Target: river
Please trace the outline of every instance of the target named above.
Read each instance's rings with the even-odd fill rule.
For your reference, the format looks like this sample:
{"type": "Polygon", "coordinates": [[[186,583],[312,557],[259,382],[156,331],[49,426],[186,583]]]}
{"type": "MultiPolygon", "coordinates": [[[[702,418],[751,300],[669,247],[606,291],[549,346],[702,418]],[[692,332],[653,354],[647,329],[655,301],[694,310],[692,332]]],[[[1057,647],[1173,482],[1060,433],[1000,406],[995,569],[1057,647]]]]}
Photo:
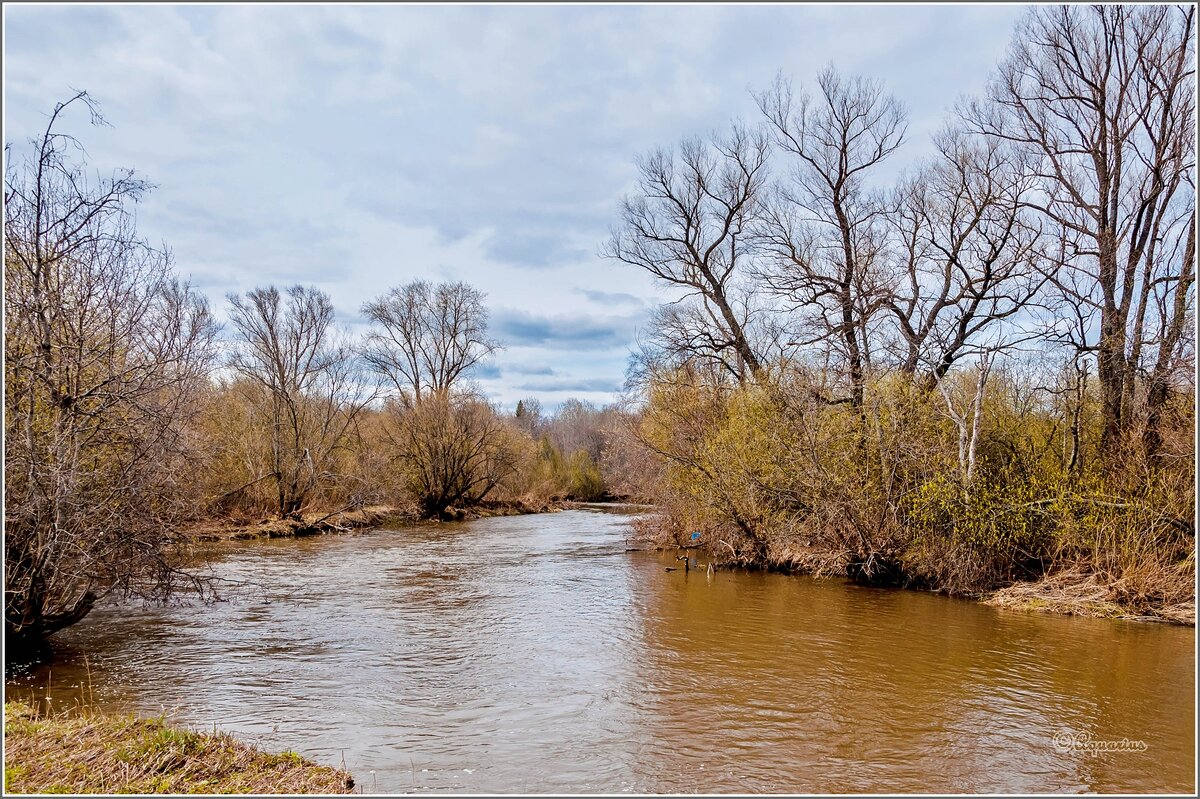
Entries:
{"type": "Polygon", "coordinates": [[[1192,792],[1195,778],[1195,629],[1165,625],[1023,614],[926,593],[865,588],[842,581],[749,572],[667,571],[674,554],[624,551],[628,513],[580,511],[376,530],[354,535],[244,543],[224,549],[209,567],[226,585],[226,600],[210,605],[101,607],[79,624],[54,636],[51,661],[7,676],[10,695],[50,694],[57,705],[73,703],[83,690],[101,707],[159,713],[196,728],[218,727],[274,750],[291,749],[330,765],[345,764],[365,792],[1192,792]]]}

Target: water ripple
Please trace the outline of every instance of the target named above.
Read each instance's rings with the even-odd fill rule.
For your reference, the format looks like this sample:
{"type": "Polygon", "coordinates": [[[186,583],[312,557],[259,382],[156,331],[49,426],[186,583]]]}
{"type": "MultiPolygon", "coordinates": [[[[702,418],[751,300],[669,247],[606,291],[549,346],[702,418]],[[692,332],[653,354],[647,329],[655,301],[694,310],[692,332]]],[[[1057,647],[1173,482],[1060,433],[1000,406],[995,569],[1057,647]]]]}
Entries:
{"type": "Polygon", "coordinates": [[[577,512],[381,530],[357,536],[249,543],[228,551],[212,564],[214,575],[245,586],[214,606],[106,607],[56,637],[54,662],[9,678],[9,690],[44,692],[48,680],[60,703],[89,689],[101,704],[150,712],[164,710],[197,727],[219,726],[273,748],[289,748],[353,770],[365,791],[566,792],[1191,791],[1194,760],[1194,629],[1012,614],[944,597],[758,573],[665,572],[674,555],[625,552],[626,515],[577,512]],[[1092,755],[1056,751],[1051,737],[1062,729],[1146,741],[1147,752],[1092,755]]]}

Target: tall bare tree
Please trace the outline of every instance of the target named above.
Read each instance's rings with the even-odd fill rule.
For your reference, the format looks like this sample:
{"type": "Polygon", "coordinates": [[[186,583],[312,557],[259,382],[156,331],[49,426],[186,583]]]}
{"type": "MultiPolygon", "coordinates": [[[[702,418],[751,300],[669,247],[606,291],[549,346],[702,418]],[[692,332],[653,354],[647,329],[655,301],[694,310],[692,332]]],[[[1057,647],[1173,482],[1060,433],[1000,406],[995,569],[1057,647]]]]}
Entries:
{"type": "Polygon", "coordinates": [[[433,285],[422,280],[391,290],[363,307],[364,314],[376,324],[366,339],[366,360],[392,386],[390,438],[395,451],[393,461],[425,516],[442,517],[452,505],[480,502],[516,468],[517,457],[512,432],[490,405],[464,383],[471,370],[501,346],[487,335],[488,315],[484,293],[462,282],[433,285]]]}
{"type": "Polygon", "coordinates": [[[5,178],[5,620],[9,641],[41,638],[82,618],[105,592],[121,589],[159,597],[171,588],[175,571],[175,525],[190,511],[186,488],[190,449],[187,430],[212,359],[215,327],[204,299],[174,277],[169,253],[155,249],[137,235],[132,208],[152,187],[128,169],[103,178],[89,174],[79,141],[58,129],[69,110],[89,110],[93,123],[103,123],[93,99],[83,92],[56,106],[29,157],[17,160],[10,149],[5,178]]]}
{"type": "MultiPolygon", "coordinates": [[[[1169,281],[1160,279],[1153,288],[1153,311],[1158,323],[1150,341],[1157,341],[1157,349],[1147,382],[1146,399],[1146,418],[1143,433],[1143,447],[1152,469],[1161,466],[1163,444],[1161,426],[1172,390],[1181,388],[1195,396],[1194,369],[1194,346],[1195,324],[1194,293],[1196,254],[1196,222],[1194,206],[1186,220],[1186,227],[1174,243],[1175,253],[1168,251],[1163,257],[1171,261],[1178,258],[1179,268],[1174,287],[1169,281]],[[1192,358],[1184,357],[1190,351],[1192,358]]],[[[1139,333],[1134,341],[1141,341],[1142,318],[1139,314],[1139,333]]],[[[1147,307],[1144,300],[1139,307],[1147,307]]]]}
{"type": "Polygon", "coordinates": [[[870,354],[868,337],[871,318],[882,306],[883,291],[881,271],[884,205],[868,186],[868,176],[901,146],[907,128],[903,106],[883,89],[882,84],[862,78],[844,78],[830,66],[818,76],[816,96],[794,93],[790,83],[779,77],[771,88],[755,97],[773,133],[775,144],[791,158],[789,178],[778,187],[760,230],[760,241],[773,260],[762,275],[769,287],[817,325],[815,338],[836,345],[847,366],[852,406],[861,409],[870,354]]]}
{"type": "Polygon", "coordinates": [[[1186,230],[1194,224],[1194,191],[1187,178],[1194,165],[1194,6],[1066,5],[1033,8],[1019,25],[1013,44],[989,88],[988,101],[971,104],[966,115],[975,129],[989,136],[1016,143],[1037,156],[1041,195],[1030,203],[1060,228],[1064,243],[1061,266],[1052,274],[1065,304],[1074,308],[1074,326],[1060,329],[1061,336],[1081,351],[1095,354],[1103,417],[1102,450],[1111,463],[1134,420],[1132,401],[1151,329],[1159,343],[1175,342],[1163,352],[1165,371],[1180,354],[1184,316],[1195,273],[1185,255],[1186,230]]]}
{"type": "Polygon", "coordinates": [[[949,129],[934,139],[940,154],[898,186],[888,217],[893,229],[896,284],[885,302],[893,317],[900,344],[899,367],[909,375],[923,374],[923,385],[931,390],[961,357],[994,350],[1002,337],[1021,338],[1020,325],[1002,331],[1000,323],[1026,313],[1025,326],[1032,326],[1031,304],[1046,281],[1042,267],[1042,239],[1037,219],[1030,219],[1024,204],[1032,183],[1020,153],[1005,144],[949,129]],[[992,334],[986,343],[976,344],[986,334],[992,334]]]}
{"type": "Polygon", "coordinates": [[[499,345],[487,336],[488,314],[483,293],[462,282],[431,284],[426,281],[415,281],[393,289],[363,306],[363,313],[376,325],[367,336],[365,354],[368,364],[391,383],[405,404],[418,405],[429,395],[445,397],[470,370],[497,350],[499,345]]]}
{"type": "Polygon", "coordinates": [[[761,134],[736,124],[729,136],[683,140],[677,154],[661,149],[638,160],[639,180],[637,192],[621,202],[621,223],[612,233],[601,255],[644,269],[665,284],[682,290],[684,299],[691,301],[684,312],[665,319],[659,330],[668,345],[683,355],[691,352],[702,358],[715,358],[741,381],[761,371],[763,363],[751,340],[752,305],[744,290],[748,269],[750,231],[759,208],[767,176],[768,140],[761,134]]]}
{"type": "Polygon", "coordinates": [[[360,414],[374,395],[360,371],[357,357],[349,345],[333,328],[334,312],[329,297],[313,287],[295,286],[286,290],[286,299],[276,287],[258,288],[242,296],[229,294],[231,322],[241,337],[230,356],[231,369],[258,388],[258,406],[269,427],[270,473],[257,478],[273,478],[277,487],[277,511],[281,518],[297,516],[316,489],[324,482],[339,478],[331,467],[334,455],[347,444],[360,414]]]}

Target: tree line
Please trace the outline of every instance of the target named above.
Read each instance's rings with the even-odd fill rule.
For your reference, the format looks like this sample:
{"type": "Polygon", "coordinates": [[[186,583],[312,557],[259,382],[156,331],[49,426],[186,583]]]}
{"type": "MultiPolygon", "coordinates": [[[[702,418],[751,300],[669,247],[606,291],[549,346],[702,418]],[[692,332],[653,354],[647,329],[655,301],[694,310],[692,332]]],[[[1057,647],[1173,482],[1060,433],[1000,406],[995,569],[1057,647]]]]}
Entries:
{"type": "Polygon", "coordinates": [[[932,139],[932,155],[890,174],[908,136],[906,108],[879,80],[826,69],[805,89],[782,77],[755,95],[758,118],[639,158],[637,190],[625,199],[604,255],[650,273],[679,299],[661,308],[644,334],[629,376],[646,404],[639,437],[667,466],[662,491],[666,537],[699,528],[731,562],[779,563],[975,593],[1070,566],[1101,577],[1140,603],[1176,601],[1193,596],[1194,554],[1195,8],[1188,6],[1044,6],[1026,12],[983,97],[963,99],[932,139]]]}
{"type": "Polygon", "coordinates": [[[89,173],[80,141],[60,130],[68,110],[85,110],[101,125],[99,107],[85,92],[55,106],[45,130],[22,159],[6,147],[5,208],[5,631],[11,642],[37,640],[86,616],[98,599],[113,591],[161,599],[182,585],[199,586],[181,564],[190,542],[185,525],[199,519],[299,519],[310,510],[331,514],[383,503],[418,518],[450,518],[493,499],[536,509],[558,499],[593,500],[634,491],[622,467],[633,461],[612,434],[629,412],[572,400],[550,415],[532,398],[520,402],[514,415],[492,405],[471,380],[472,370],[501,347],[489,336],[486,297],[467,284],[414,281],[390,290],[360,308],[371,328],[360,337],[339,326],[330,297],[312,286],[264,287],[227,297],[229,322],[222,331],[203,295],[176,277],[170,252],[150,245],[136,230],[133,208],[154,188],[130,169],[99,176],[89,173]]]}
{"type": "Polygon", "coordinates": [[[486,299],[470,285],[416,281],[389,290],[362,307],[370,332],[355,338],[339,325],[329,297],[311,286],[265,287],[227,298],[229,323],[221,330],[204,295],[176,277],[171,255],[138,235],[132,210],[154,187],[130,170],[92,175],[77,140],[60,129],[68,108],[104,121],[85,92],[56,106],[45,129],[21,159],[5,147],[5,480],[6,635],[34,640],[80,619],[109,591],[161,598],[193,577],[178,568],[188,543],[183,524],[204,516],[290,518],[381,503],[408,506],[414,516],[447,517],[481,502],[623,495],[655,499],[663,512],[645,529],[662,542],[700,540],[727,564],[775,565],[973,593],[1062,571],[1102,582],[1112,598],[1147,610],[1194,600],[1195,48],[1193,7],[1045,6],[1027,12],[983,97],[963,100],[932,141],[932,155],[889,178],[907,137],[907,112],[879,80],[824,70],[806,90],[781,77],[755,95],[757,118],[647,154],[602,254],[648,272],[678,295],[643,328],[628,374],[628,403],[599,409],[574,401],[548,416],[533,399],[502,413],[472,384],[471,371],[500,347],[488,334],[486,299]]]}

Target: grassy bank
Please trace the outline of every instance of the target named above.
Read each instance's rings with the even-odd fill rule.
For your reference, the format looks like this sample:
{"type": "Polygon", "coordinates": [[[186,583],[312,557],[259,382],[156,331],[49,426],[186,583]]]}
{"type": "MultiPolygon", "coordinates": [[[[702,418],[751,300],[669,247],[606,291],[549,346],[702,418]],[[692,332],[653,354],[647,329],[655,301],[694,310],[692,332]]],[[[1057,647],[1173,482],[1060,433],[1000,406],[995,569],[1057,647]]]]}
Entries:
{"type": "Polygon", "coordinates": [[[987,604],[1008,609],[1033,612],[1042,612],[1093,617],[1157,621],[1196,626],[1196,605],[1194,599],[1170,603],[1150,601],[1140,598],[1126,596],[1123,585],[1119,581],[1107,580],[1096,574],[1077,569],[1065,569],[1037,580],[1019,582],[988,595],[983,599],[987,604]]]}
{"type": "Polygon", "coordinates": [[[4,792],[28,794],[67,793],[342,794],[351,792],[353,781],[346,771],[315,764],[292,752],[268,754],[225,734],[202,734],[170,726],[162,720],[100,714],[91,710],[42,716],[24,703],[5,703],[4,738],[4,792]]]}

